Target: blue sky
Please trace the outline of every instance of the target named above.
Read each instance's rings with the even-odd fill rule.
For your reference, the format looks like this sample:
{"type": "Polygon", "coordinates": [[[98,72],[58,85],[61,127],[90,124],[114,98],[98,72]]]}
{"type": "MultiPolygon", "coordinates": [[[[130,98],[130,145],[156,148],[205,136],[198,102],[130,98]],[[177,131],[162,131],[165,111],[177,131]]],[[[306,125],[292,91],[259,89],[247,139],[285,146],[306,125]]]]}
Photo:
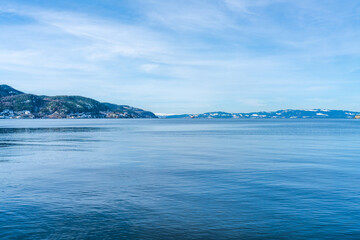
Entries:
{"type": "Polygon", "coordinates": [[[353,110],[360,111],[360,2],[356,0],[339,1],[334,0],[142,0],[14,0],[0,2],[0,66],[1,82],[30,93],[54,95],[63,94],[88,96],[98,100],[141,107],[159,113],[195,113],[211,111],[246,112],[263,110],[324,108],[353,110]]]}

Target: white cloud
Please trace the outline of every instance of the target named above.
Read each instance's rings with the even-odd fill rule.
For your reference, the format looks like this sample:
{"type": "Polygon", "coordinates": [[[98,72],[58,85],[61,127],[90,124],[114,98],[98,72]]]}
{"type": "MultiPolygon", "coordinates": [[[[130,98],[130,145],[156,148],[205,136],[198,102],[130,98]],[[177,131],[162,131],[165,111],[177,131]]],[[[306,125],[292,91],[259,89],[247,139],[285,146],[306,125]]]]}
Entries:
{"type": "Polygon", "coordinates": [[[287,2],[284,0],[223,0],[223,1],[227,6],[230,10],[236,11],[242,13],[249,14],[253,14],[251,8],[255,8],[262,7],[281,2],[287,2]]]}
{"type": "MultiPolygon", "coordinates": [[[[245,112],[255,108],[266,108],[275,105],[274,95],[280,99],[288,99],[289,104],[308,92],[326,94],[334,90],[331,86],[337,86],[344,80],[340,76],[358,69],[355,63],[338,66],[332,63],[337,57],[350,56],[355,57],[359,56],[360,48],[356,40],[360,33],[353,27],[341,28],[342,25],[310,1],[300,2],[275,0],[224,0],[216,1],[198,0],[170,1],[136,0],[136,5],[140,9],[136,21],[125,21],[69,11],[60,11],[15,5],[11,8],[0,7],[0,11],[7,12],[33,19],[30,23],[14,26],[0,25],[0,31],[7,33],[0,35],[0,69],[2,75],[10,76],[8,80],[20,82],[19,72],[32,81],[41,83],[42,88],[53,88],[54,93],[59,88],[59,93],[74,92],[75,88],[66,86],[84,86],[83,90],[88,96],[114,102],[140,105],[145,103],[156,107],[155,111],[163,112],[167,111],[171,112],[189,108],[186,112],[211,111],[214,106],[221,110],[220,102],[223,106],[230,106],[227,111],[241,106],[245,112]],[[269,12],[265,11],[267,7],[279,2],[295,8],[295,16],[289,16],[284,13],[284,20],[279,21],[269,12]],[[326,25],[327,20],[338,25],[335,31],[328,31],[333,27],[326,25]]],[[[346,15],[342,13],[336,16],[346,15]]]]}
{"type": "Polygon", "coordinates": [[[153,10],[148,13],[148,18],[152,21],[177,31],[205,31],[205,30],[229,28],[235,27],[234,22],[223,12],[216,8],[210,5],[202,6],[198,7],[194,7],[190,5],[177,5],[172,9],[168,9],[168,7],[160,8],[153,10]]]}
{"type": "Polygon", "coordinates": [[[98,57],[102,58],[110,57],[119,55],[122,56],[140,58],[152,58],[172,51],[167,48],[167,43],[161,40],[162,36],[154,31],[150,31],[140,26],[132,25],[128,25],[117,22],[106,21],[98,18],[92,17],[82,14],[67,12],[52,11],[33,8],[19,8],[17,9],[0,9],[6,11],[16,14],[33,18],[41,24],[55,28],[67,34],[80,39],[89,40],[84,50],[95,51],[91,55],[94,60],[98,57]]]}
{"type": "Polygon", "coordinates": [[[152,72],[160,66],[157,64],[143,64],[145,65],[141,65],[140,68],[141,70],[148,73],[152,72]]]}
{"type": "Polygon", "coordinates": [[[31,65],[32,63],[32,59],[33,59],[39,55],[35,52],[30,50],[17,50],[13,51],[7,50],[1,50],[0,53],[0,64],[5,64],[24,65],[31,65]]]}

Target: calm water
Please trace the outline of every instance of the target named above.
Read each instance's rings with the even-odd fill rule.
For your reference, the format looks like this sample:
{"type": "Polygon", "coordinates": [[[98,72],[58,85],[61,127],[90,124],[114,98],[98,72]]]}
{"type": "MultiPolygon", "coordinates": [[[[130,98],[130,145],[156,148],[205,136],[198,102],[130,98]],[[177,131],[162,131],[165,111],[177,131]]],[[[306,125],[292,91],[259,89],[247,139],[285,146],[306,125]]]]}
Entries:
{"type": "Polygon", "coordinates": [[[0,120],[0,239],[360,239],[360,121],[352,120],[161,120],[0,120]]]}

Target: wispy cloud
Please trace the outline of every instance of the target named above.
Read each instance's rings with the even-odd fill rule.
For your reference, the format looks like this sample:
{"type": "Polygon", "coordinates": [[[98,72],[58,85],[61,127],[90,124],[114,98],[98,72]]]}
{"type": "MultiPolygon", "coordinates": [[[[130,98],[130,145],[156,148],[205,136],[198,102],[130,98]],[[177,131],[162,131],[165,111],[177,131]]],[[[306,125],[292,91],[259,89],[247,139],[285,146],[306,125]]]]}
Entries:
{"type": "Polygon", "coordinates": [[[140,66],[140,69],[145,72],[149,73],[152,72],[160,66],[157,64],[144,64],[140,66]]]}
{"type": "Polygon", "coordinates": [[[146,19],[150,25],[153,25],[166,27],[174,31],[179,31],[183,32],[190,31],[201,31],[215,29],[219,30],[221,29],[235,27],[235,23],[232,18],[227,15],[216,1],[205,1],[199,0],[195,1],[187,0],[181,1],[171,0],[167,1],[145,0],[138,0],[140,7],[144,10],[146,19]]]}
{"type": "MultiPolygon", "coordinates": [[[[163,54],[169,51],[166,47],[166,43],[160,40],[162,36],[139,26],[122,24],[118,22],[114,22],[108,21],[78,13],[56,11],[33,8],[20,8],[18,9],[3,9],[3,11],[7,11],[16,14],[30,17],[36,20],[41,24],[51,27],[75,37],[89,40],[89,43],[93,43],[93,50],[97,47],[102,50],[103,54],[107,53],[111,56],[116,54],[131,57],[148,57],[157,54],[163,54]]],[[[91,48],[87,48],[87,50],[92,50],[91,48]]]]}
{"type": "Polygon", "coordinates": [[[284,2],[284,0],[223,0],[223,1],[227,6],[230,10],[239,12],[245,14],[253,14],[252,9],[255,8],[263,7],[274,4],[282,2],[284,2]]]}
{"type": "MultiPolygon", "coordinates": [[[[121,17],[112,17],[73,10],[69,8],[46,7],[30,4],[22,0],[15,3],[0,3],[0,15],[6,13],[25,20],[11,24],[0,21],[0,31],[7,33],[0,35],[0,72],[12,85],[28,87],[27,91],[37,91],[36,85],[53,93],[68,93],[81,94],[73,86],[83,86],[82,90],[86,95],[103,100],[136,105],[160,112],[180,112],[189,108],[187,112],[211,111],[215,108],[230,111],[247,111],[279,108],[286,98],[287,107],[299,107],[305,98],[310,100],[312,94],[321,99],[328,99],[327,95],[333,95],[332,99],[338,99],[342,96],[338,89],[350,89],[359,73],[357,63],[360,53],[360,48],[357,42],[360,32],[356,24],[351,23],[357,19],[355,12],[359,7],[354,0],[342,5],[331,0],[331,7],[324,5],[325,1],[243,0],[187,0],[183,1],[133,0],[121,14],[126,14],[126,21],[121,17]],[[25,84],[24,77],[36,84],[25,84]],[[128,15],[136,9],[136,17],[128,15]]],[[[331,101],[315,101],[323,107],[330,107],[331,101]]]]}

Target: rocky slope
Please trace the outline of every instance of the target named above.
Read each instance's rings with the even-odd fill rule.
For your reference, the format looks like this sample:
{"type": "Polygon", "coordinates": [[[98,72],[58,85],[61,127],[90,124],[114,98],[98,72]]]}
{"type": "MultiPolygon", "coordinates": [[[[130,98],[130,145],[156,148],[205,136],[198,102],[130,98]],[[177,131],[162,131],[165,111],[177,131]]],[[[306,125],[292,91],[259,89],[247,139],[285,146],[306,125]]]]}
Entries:
{"type": "Polygon", "coordinates": [[[156,118],[154,113],[125,105],[119,105],[99,102],[93,99],[80,96],[40,96],[21,92],[7,85],[0,85],[0,118],[156,118]]]}

